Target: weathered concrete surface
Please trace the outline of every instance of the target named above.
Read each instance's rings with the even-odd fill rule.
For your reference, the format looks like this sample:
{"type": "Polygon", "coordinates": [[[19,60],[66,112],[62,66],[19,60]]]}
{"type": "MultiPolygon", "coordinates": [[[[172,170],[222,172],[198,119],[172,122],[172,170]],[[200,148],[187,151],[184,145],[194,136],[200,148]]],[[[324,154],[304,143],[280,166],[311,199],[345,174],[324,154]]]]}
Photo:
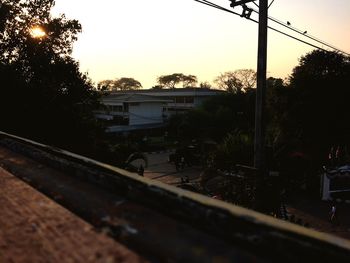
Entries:
{"type": "Polygon", "coordinates": [[[93,224],[98,229],[108,234],[145,257],[156,262],[198,262],[202,263],[211,262],[229,262],[239,260],[239,262],[264,262],[254,253],[249,253],[242,247],[238,245],[233,245],[174,219],[163,215],[156,211],[128,199],[125,191],[118,191],[112,192],[89,183],[74,176],[70,176],[46,165],[20,155],[0,146],[0,164],[17,176],[67,208],[93,224]]]}
{"type": "Polygon", "coordinates": [[[0,168],[0,206],[1,210],[0,215],[0,262],[48,262],[52,263],[61,262],[146,262],[144,259],[121,244],[101,233],[97,233],[92,226],[29,186],[25,183],[6,171],[0,168]]]}

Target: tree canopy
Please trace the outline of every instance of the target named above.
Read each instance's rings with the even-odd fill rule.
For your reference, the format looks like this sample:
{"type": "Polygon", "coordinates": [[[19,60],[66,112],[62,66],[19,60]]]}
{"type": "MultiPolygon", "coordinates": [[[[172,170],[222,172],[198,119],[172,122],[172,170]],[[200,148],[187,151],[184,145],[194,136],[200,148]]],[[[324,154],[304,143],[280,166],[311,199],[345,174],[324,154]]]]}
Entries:
{"type": "Polygon", "coordinates": [[[8,10],[3,19],[3,25],[0,34],[0,74],[2,82],[0,90],[0,111],[1,119],[0,128],[17,134],[47,143],[58,145],[67,149],[72,149],[82,152],[92,145],[92,141],[101,130],[94,117],[92,110],[98,106],[98,94],[94,90],[91,82],[86,75],[80,72],[79,65],[71,56],[73,42],[77,39],[77,35],[81,30],[81,26],[77,20],[71,20],[62,15],[58,17],[52,17],[50,12],[54,4],[54,0],[23,0],[19,1],[3,0],[2,2],[8,10]],[[43,32],[42,36],[31,34],[31,28],[36,27],[43,32]]]}
{"type": "Polygon", "coordinates": [[[167,88],[172,88],[170,89],[176,88],[176,85],[180,83],[182,83],[182,87],[184,88],[188,87],[192,87],[196,85],[197,83],[197,77],[193,75],[185,75],[182,73],[172,73],[174,74],[166,75],[165,75],[158,77],[157,81],[160,86],[167,88]]]}
{"type": "Polygon", "coordinates": [[[5,63],[22,62],[30,62],[28,61],[35,58],[38,60],[37,56],[46,56],[54,60],[60,58],[69,57],[72,51],[72,44],[77,39],[77,35],[81,30],[81,26],[77,20],[69,20],[63,15],[54,18],[49,14],[54,4],[54,0],[24,0],[20,1],[2,0],[3,4],[8,10],[1,34],[0,48],[1,52],[1,61],[5,63]],[[38,26],[47,34],[42,38],[35,38],[30,35],[31,28],[38,26]]]}
{"type": "Polygon", "coordinates": [[[238,131],[248,134],[252,134],[254,125],[254,112],[255,94],[254,90],[248,91],[250,92],[236,94],[230,93],[214,96],[208,99],[198,108],[193,110],[182,116],[175,116],[173,129],[170,129],[174,132],[178,132],[180,136],[186,137],[192,139],[195,137],[208,138],[219,141],[229,132],[238,131]]]}
{"type": "Polygon", "coordinates": [[[316,50],[307,54],[301,58],[299,64],[294,68],[289,80],[289,84],[284,88],[275,89],[274,96],[269,102],[275,118],[275,129],[277,141],[281,144],[291,144],[293,141],[294,147],[309,153],[318,164],[324,164],[329,150],[331,146],[342,145],[350,146],[350,125],[348,119],[348,99],[350,95],[349,82],[350,84],[350,58],[340,53],[316,50]]]}
{"type": "Polygon", "coordinates": [[[212,86],[209,82],[205,81],[206,82],[201,82],[199,86],[200,88],[205,89],[211,89],[212,87],[212,86]]]}
{"type": "Polygon", "coordinates": [[[215,78],[214,83],[221,89],[226,90],[231,93],[239,93],[255,87],[256,83],[256,73],[254,70],[250,69],[238,69],[240,70],[230,71],[221,74],[217,77],[215,78]]]}
{"type": "Polygon", "coordinates": [[[128,90],[136,90],[142,88],[142,87],[141,83],[133,78],[125,77],[123,77],[118,79],[112,80],[104,80],[99,82],[98,84],[98,88],[101,89],[111,91],[115,91],[119,90],[123,91],[128,90]]]}

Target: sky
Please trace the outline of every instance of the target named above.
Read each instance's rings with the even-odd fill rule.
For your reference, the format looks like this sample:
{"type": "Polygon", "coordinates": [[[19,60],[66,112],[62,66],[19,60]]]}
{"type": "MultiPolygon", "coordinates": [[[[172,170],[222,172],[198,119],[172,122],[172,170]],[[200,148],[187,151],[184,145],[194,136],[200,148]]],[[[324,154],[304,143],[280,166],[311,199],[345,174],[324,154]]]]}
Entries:
{"type": "MultiPolygon", "coordinates": [[[[201,4],[192,0],[57,0],[52,15],[64,14],[69,18],[79,20],[83,29],[74,45],[73,56],[80,64],[81,71],[86,72],[95,84],[101,80],[131,77],[141,82],[144,88],[150,88],[157,84],[157,78],[162,75],[177,73],[196,75],[199,81],[212,83],[215,77],[225,72],[240,69],[257,69],[258,25],[246,19],[201,4]]],[[[269,16],[284,22],[290,21],[291,25],[350,54],[350,0],[330,0],[275,0],[269,9],[269,16]]],[[[268,76],[283,78],[287,78],[298,63],[298,59],[314,48],[269,30],[268,35],[268,55],[267,66],[268,76]]],[[[213,0],[211,1],[240,13],[240,7],[231,9],[228,0],[213,0]]],[[[320,46],[325,47],[297,34],[285,28],[281,30],[320,46]]],[[[280,29],[282,28],[269,20],[269,25],[280,29]]],[[[258,19],[254,14],[251,18],[258,19]]]]}

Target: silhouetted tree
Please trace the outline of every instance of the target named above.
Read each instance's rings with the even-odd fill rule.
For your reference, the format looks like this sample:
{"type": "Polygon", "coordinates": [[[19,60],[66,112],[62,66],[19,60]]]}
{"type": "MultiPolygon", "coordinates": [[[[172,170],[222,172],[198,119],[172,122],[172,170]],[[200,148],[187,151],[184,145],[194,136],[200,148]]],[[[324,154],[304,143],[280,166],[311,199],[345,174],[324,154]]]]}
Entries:
{"type": "Polygon", "coordinates": [[[350,95],[349,85],[350,81],[350,57],[338,53],[318,50],[314,50],[301,58],[299,64],[294,69],[289,79],[289,83],[281,85],[281,80],[268,81],[267,105],[269,110],[269,119],[270,123],[269,132],[273,134],[275,154],[275,163],[279,163],[280,168],[287,176],[300,184],[302,183],[313,187],[317,190],[317,175],[321,167],[326,164],[328,153],[332,146],[350,146],[350,125],[348,121],[348,99],[350,95]]]}
{"type": "Polygon", "coordinates": [[[307,54],[300,59],[299,65],[294,68],[290,78],[291,98],[294,104],[288,110],[288,125],[286,128],[301,140],[305,144],[312,148],[316,155],[320,154],[326,157],[326,152],[332,144],[349,144],[350,140],[348,135],[350,132],[350,125],[348,121],[348,102],[347,100],[350,96],[350,89],[348,88],[350,81],[350,58],[339,53],[316,50],[307,54]]]}
{"type": "Polygon", "coordinates": [[[20,1],[4,0],[1,2],[9,7],[9,12],[5,20],[2,32],[0,32],[0,74],[2,83],[0,90],[0,101],[1,129],[44,142],[81,152],[91,152],[97,137],[102,131],[100,125],[96,122],[92,110],[98,106],[98,95],[87,76],[79,71],[79,65],[71,56],[73,42],[77,39],[77,34],[82,30],[77,20],[69,20],[63,15],[56,17],[52,17],[50,12],[54,4],[54,0],[24,0],[20,1]],[[35,37],[30,34],[30,29],[34,26],[40,27],[46,34],[41,37],[35,37]]]}
{"type": "Polygon", "coordinates": [[[176,85],[180,83],[182,83],[182,85],[185,89],[185,87],[190,87],[194,86],[197,82],[197,77],[193,75],[185,75],[181,73],[174,73],[170,75],[165,75],[158,77],[157,82],[158,80],[159,85],[160,85],[167,88],[176,88],[176,85]]]}
{"type": "Polygon", "coordinates": [[[213,166],[219,169],[226,170],[234,170],[235,164],[253,165],[253,137],[251,132],[250,134],[237,130],[227,134],[222,141],[217,147],[216,151],[212,153],[212,158],[213,166]]]}
{"type": "Polygon", "coordinates": [[[161,85],[156,85],[152,87],[152,89],[159,90],[163,89],[165,87],[161,85]]]}
{"type": "Polygon", "coordinates": [[[98,84],[98,88],[101,89],[111,91],[115,91],[119,90],[123,91],[128,90],[134,90],[142,88],[142,87],[141,83],[133,78],[123,77],[118,79],[112,80],[104,80],[99,82],[98,84]]]}
{"type": "Polygon", "coordinates": [[[232,93],[239,93],[255,87],[256,79],[256,73],[254,70],[248,69],[241,69],[234,71],[230,71],[220,74],[214,81],[218,88],[225,90],[232,93]]]}
{"type": "Polygon", "coordinates": [[[239,69],[235,71],[234,72],[235,76],[240,80],[243,86],[243,89],[246,90],[251,89],[256,87],[256,72],[252,69],[239,69]]]}
{"type": "Polygon", "coordinates": [[[5,23],[9,14],[10,9],[9,9],[8,5],[1,3],[0,4],[0,33],[1,35],[4,29],[5,23]]]}
{"type": "Polygon", "coordinates": [[[122,90],[133,90],[142,88],[142,86],[140,82],[132,78],[128,78],[124,77],[117,80],[116,79],[115,85],[117,89],[122,90]]]}
{"type": "Polygon", "coordinates": [[[103,80],[99,82],[98,82],[97,86],[98,90],[103,91],[108,91],[117,90],[117,88],[115,84],[116,81],[114,80],[103,80]]]}
{"type": "Polygon", "coordinates": [[[183,85],[182,84],[183,88],[190,87],[194,87],[192,86],[196,85],[197,81],[197,77],[193,75],[183,75],[181,80],[183,85]]]}
{"type": "Polygon", "coordinates": [[[186,138],[191,138],[195,137],[210,138],[219,141],[229,132],[238,131],[248,134],[252,133],[254,125],[254,114],[255,90],[248,91],[250,92],[236,94],[230,93],[214,96],[205,101],[198,109],[195,109],[182,116],[176,116],[172,123],[173,127],[172,131],[178,131],[178,136],[186,138]],[[196,134],[192,132],[196,130],[196,134]]]}
{"type": "Polygon", "coordinates": [[[226,92],[235,93],[241,93],[243,88],[243,85],[241,81],[235,76],[233,72],[227,72],[220,74],[214,81],[214,82],[220,90],[221,89],[228,91],[226,92]]]}
{"type": "Polygon", "coordinates": [[[200,88],[207,89],[213,88],[212,87],[212,85],[208,82],[201,82],[200,84],[200,88]]]}
{"type": "Polygon", "coordinates": [[[281,135],[281,131],[280,127],[281,123],[286,121],[286,112],[288,108],[289,94],[290,89],[287,88],[287,85],[282,79],[278,78],[269,77],[267,80],[267,93],[266,97],[267,119],[267,140],[268,144],[273,145],[278,141],[281,135]]]}

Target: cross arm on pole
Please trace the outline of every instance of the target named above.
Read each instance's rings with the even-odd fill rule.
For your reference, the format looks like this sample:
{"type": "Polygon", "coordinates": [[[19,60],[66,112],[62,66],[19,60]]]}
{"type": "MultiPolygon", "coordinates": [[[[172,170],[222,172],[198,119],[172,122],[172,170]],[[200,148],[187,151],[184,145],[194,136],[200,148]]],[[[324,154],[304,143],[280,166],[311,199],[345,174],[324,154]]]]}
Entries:
{"type": "Polygon", "coordinates": [[[231,2],[230,7],[234,7],[239,5],[243,5],[250,2],[257,1],[255,0],[237,0],[239,1],[235,0],[230,0],[231,2]]]}

